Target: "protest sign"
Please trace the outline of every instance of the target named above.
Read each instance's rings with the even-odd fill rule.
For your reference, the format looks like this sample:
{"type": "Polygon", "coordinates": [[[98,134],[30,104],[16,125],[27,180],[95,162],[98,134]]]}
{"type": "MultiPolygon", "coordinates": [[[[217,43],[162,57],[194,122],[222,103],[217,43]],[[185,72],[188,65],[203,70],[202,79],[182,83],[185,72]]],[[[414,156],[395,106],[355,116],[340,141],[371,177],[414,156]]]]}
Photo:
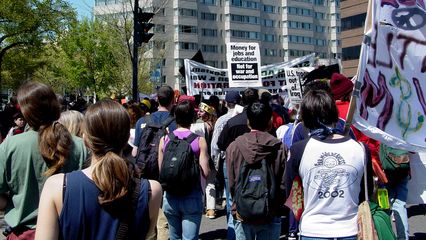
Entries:
{"type": "Polygon", "coordinates": [[[227,43],[227,56],[229,79],[229,83],[230,87],[261,87],[262,83],[260,73],[260,56],[259,43],[248,42],[246,43],[227,43]]]}
{"type": "MultiPolygon", "coordinates": [[[[227,69],[219,69],[187,59],[185,59],[185,76],[188,95],[202,94],[207,98],[212,95],[216,95],[223,100],[227,91],[231,90],[228,79],[227,69]]],[[[267,65],[261,67],[262,87],[259,88],[267,89],[271,94],[280,94],[284,92],[283,88],[286,84],[286,80],[284,71],[286,67],[305,66],[313,66],[315,57],[314,53],[309,55],[294,59],[288,62],[284,62],[267,65]]],[[[232,88],[232,90],[243,90],[246,88],[232,88]]]]}
{"type": "Polygon", "coordinates": [[[404,149],[412,151],[424,151],[426,147],[426,128],[425,124],[426,104],[424,93],[426,82],[422,80],[426,71],[426,14],[424,4],[416,4],[416,1],[385,1],[373,0],[370,5],[367,22],[371,25],[367,30],[362,44],[358,74],[358,80],[355,85],[354,98],[354,125],[368,136],[395,148],[404,149]]]}
{"type": "Polygon", "coordinates": [[[305,67],[303,68],[285,68],[285,74],[287,81],[287,85],[286,87],[288,91],[288,95],[291,103],[293,104],[297,104],[301,103],[303,95],[302,96],[303,90],[303,80],[306,75],[315,68],[309,67],[305,67]]]}

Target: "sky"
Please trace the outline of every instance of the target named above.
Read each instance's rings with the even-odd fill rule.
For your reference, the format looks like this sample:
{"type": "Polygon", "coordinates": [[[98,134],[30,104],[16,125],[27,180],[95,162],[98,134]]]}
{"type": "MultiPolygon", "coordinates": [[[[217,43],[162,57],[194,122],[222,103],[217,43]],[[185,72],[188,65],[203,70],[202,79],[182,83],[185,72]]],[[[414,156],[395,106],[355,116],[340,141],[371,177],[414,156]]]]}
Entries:
{"type": "Polygon", "coordinates": [[[66,1],[70,2],[73,7],[77,10],[79,19],[86,17],[90,19],[92,15],[92,9],[94,5],[94,1],[96,0],[68,0],[66,1]]]}

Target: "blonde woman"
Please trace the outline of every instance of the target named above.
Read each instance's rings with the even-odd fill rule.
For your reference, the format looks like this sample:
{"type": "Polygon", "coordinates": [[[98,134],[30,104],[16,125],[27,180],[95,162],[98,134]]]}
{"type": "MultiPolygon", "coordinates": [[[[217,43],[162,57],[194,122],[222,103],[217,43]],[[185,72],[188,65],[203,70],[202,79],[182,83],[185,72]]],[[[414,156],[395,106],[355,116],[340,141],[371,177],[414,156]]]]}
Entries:
{"type": "Polygon", "coordinates": [[[60,119],[58,121],[67,128],[69,132],[73,135],[78,137],[82,137],[82,130],[81,128],[83,120],[84,115],[81,113],[75,110],[71,110],[63,112],[62,111],[60,119]]]}

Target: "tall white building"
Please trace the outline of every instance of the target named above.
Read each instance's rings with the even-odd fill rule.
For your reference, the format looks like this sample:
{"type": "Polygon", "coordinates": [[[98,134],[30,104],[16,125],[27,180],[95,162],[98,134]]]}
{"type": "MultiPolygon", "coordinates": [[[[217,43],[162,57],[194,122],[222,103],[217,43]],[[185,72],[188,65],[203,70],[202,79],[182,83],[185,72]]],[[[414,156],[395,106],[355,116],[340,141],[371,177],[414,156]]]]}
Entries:
{"type": "MultiPolygon", "coordinates": [[[[146,56],[163,58],[160,65],[161,81],[177,89],[184,84],[184,79],[178,71],[183,64],[183,60],[191,57],[200,49],[207,65],[220,68],[226,68],[226,42],[258,42],[260,45],[262,65],[290,60],[294,58],[312,53],[316,53],[318,57],[325,59],[341,59],[339,0],[139,0],[139,6],[145,11],[156,11],[153,21],[156,25],[154,29],[155,34],[151,41],[152,49],[146,56]]],[[[94,15],[99,16],[105,14],[119,13],[121,11],[131,11],[131,5],[134,0],[95,0],[94,15]],[[124,6],[123,1],[129,6],[124,6]]]]}

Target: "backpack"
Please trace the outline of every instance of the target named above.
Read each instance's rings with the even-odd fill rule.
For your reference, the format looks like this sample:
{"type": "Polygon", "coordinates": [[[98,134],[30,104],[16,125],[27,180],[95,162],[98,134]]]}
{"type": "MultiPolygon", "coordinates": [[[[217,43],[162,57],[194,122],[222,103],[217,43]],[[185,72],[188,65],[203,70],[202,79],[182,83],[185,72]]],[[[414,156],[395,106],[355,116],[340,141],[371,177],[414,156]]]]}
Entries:
{"type": "Polygon", "coordinates": [[[135,161],[141,172],[141,177],[148,179],[158,180],[159,176],[158,157],[158,148],[161,137],[167,135],[167,127],[173,122],[174,118],[170,116],[164,121],[160,124],[157,124],[152,121],[151,116],[147,115],[145,118],[146,125],[142,132],[138,148],[138,152],[135,161]]]}
{"type": "Polygon", "coordinates": [[[191,143],[199,136],[193,133],[184,139],[180,139],[172,132],[168,135],[169,141],[165,147],[162,165],[159,180],[163,188],[167,193],[178,196],[186,196],[196,188],[200,183],[200,170],[198,158],[191,148],[191,143]]]}
{"type": "Polygon", "coordinates": [[[385,171],[389,170],[390,171],[405,170],[409,171],[410,167],[409,158],[409,153],[408,151],[392,148],[386,145],[381,143],[380,146],[379,155],[382,166],[385,171]]]}
{"type": "Polygon", "coordinates": [[[250,164],[244,160],[240,168],[238,182],[235,191],[235,200],[237,214],[243,221],[252,222],[262,222],[271,220],[273,216],[272,207],[275,198],[276,184],[273,172],[270,165],[266,159],[250,164]]]}

